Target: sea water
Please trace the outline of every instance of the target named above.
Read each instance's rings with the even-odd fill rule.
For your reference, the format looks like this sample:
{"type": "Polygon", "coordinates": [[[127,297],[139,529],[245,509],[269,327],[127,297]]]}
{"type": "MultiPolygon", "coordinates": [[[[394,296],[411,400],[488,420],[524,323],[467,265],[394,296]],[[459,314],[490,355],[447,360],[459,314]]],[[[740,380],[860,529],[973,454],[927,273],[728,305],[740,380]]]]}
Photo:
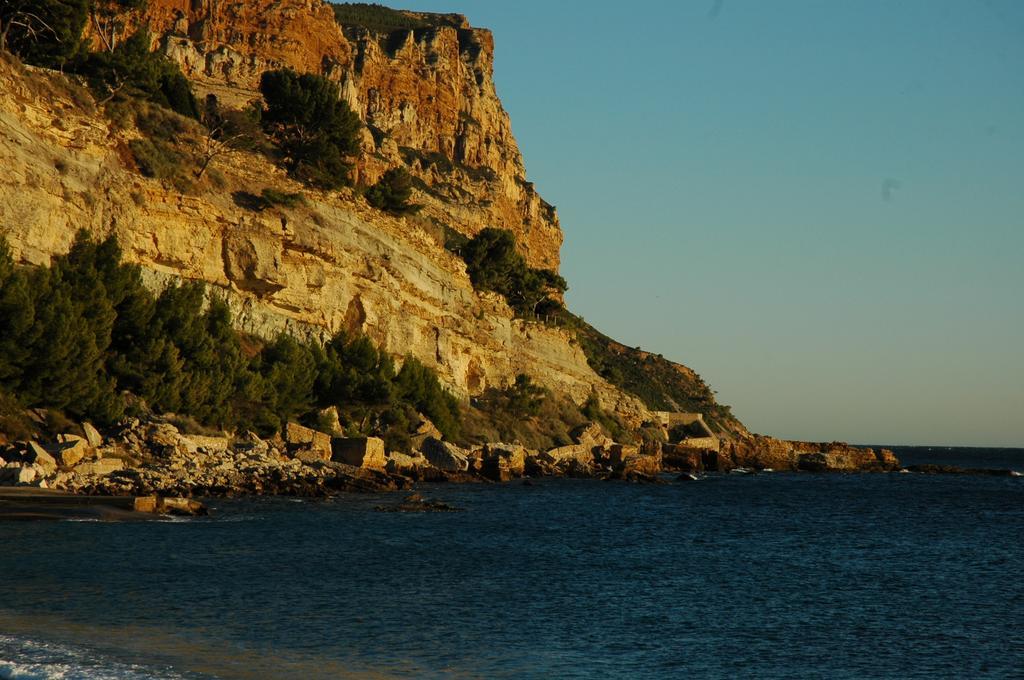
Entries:
{"type": "MultiPolygon", "coordinates": [[[[660,678],[666,677],[849,678],[1024,677],[1024,478],[899,474],[827,475],[777,474],[708,476],[698,481],[651,485],[556,479],[498,485],[427,485],[420,492],[464,509],[450,514],[379,513],[375,507],[400,501],[402,494],[348,495],[313,502],[284,499],[212,500],[212,518],[164,523],[122,524],[76,522],[0,523],[0,678],[389,678],[393,677],[660,678]]],[[[1024,451],[989,451],[983,463],[975,451],[898,451],[908,461],[1024,469],[1024,451]]]]}

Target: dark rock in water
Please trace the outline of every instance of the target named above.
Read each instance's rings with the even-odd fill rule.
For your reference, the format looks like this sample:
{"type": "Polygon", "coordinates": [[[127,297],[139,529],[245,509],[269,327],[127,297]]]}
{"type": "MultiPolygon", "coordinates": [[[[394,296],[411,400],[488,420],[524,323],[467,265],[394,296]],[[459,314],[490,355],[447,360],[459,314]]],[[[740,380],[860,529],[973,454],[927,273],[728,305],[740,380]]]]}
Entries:
{"type": "Polygon", "coordinates": [[[617,470],[604,477],[605,481],[613,481],[617,480],[626,481],[632,483],[655,484],[659,484],[664,482],[658,476],[632,470],[617,470]]]}
{"type": "Polygon", "coordinates": [[[926,474],[953,474],[974,475],[1008,477],[1019,477],[1022,475],[1015,471],[1007,469],[969,468],[964,468],[956,466],[929,464],[909,465],[906,470],[917,473],[926,474]]]}
{"type": "Polygon", "coordinates": [[[111,496],[83,496],[33,488],[0,488],[0,520],[68,520],[72,519],[102,521],[148,521],[160,519],[163,515],[192,516],[207,515],[207,509],[201,502],[186,498],[111,496]]]}
{"type": "Polygon", "coordinates": [[[450,505],[446,503],[430,499],[426,499],[417,492],[406,497],[401,504],[394,505],[376,506],[375,510],[381,512],[459,512],[463,510],[450,505]]]}

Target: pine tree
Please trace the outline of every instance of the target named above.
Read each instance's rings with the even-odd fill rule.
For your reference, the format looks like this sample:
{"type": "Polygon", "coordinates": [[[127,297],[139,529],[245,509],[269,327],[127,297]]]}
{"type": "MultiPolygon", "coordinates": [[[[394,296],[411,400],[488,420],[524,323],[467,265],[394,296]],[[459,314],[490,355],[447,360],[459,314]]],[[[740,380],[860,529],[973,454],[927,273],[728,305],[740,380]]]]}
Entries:
{"type": "Polygon", "coordinates": [[[351,167],[345,158],[358,152],[358,133],[362,124],[359,118],[341,98],[337,85],[323,77],[312,74],[297,75],[293,70],[266,71],[262,76],[260,89],[266,103],[262,117],[265,130],[281,151],[286,166],[293,175],[315,186],[328,189],[340,187],[349,182],[348,175],[351,167]]]}
{"type": "Polygon", "coordinates": [[[29,288],[26,273],[14,265],[6,238],[0,235],[0,388],[13,392],[20,386],[24,368],[31,356],[32,338],[31,333],[35,322],[34,301],[29,288]]]}
{"type": "Polygon", "coordinates": [[[28,63],[49,67],[61,67],[77,56],[83,50],[81,37],[88,17],[89,0],[3,0],[0,4],[0,51],[9,50],[28,63]]]}
{"type": "Polygon", "coordinates": [[[394,168],[387,171],[380,180],[367,190],[365,196],[370,205],[390,213],[398,215],[403,215],[417,212],[422,206],[409,203],[412,192],[412,176],[403,168],[394,168]]]}

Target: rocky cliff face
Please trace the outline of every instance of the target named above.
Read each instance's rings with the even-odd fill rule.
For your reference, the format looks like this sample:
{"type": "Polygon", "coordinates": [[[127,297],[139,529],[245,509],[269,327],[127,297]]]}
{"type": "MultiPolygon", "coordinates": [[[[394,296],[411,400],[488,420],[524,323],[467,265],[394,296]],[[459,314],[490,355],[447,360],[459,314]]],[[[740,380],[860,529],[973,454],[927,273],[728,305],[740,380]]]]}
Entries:
{"type": "Polygon", "coordinates": [[[343,95],[369,126],[363,140],[363,156],[357,168],[357,181],[370,184],[391,167],[406,166],[420,181],[416,201],[425,206],[424,215],[470,236],[488,225],[512,230],[531,265],[557,270],[562,237],[555,208],[542,200],[526,177],[522,158],[511,130],[511,122],[498,97],[493,83],[494,43],[490,31],[470,27],[464,16],[412,14],[420,28],[391,30],[339,24],[331,7],[320,0],[255,0],[243,3],[218,0],[150,0],[144,14],[130,19],[135,24],[148,24],[158,47],[179,64],[201,92],[216,94],[221,100],[238,106],[258,96],[259,77],[266,70],[284,67],[325,75],[340,83],[343,95]]]}
{"type": "MultiPolygon", "coordinates": [[[[139,263],[153,288],[178,279],[202,280],[227,300],[241,329],[269,338],[280,331],[323,336],[342,330],[361,331],[396,357],[412,354],[434,369],[455,394],[466,397],[511,384],[520,372],[580,403],[595,393],[603,407],[634,428],[653,417],[636,393],[660,408],[715,404],[706,384],[685,367],[607,346],[602,363],[625,365],[628,380],[611,383],[592,369],[580,343],[601,344],[607,340],[517,319],[500,296],[474,291],[462,261],[444,248],[446,227],[471,236],[487,225],[511,229],[532,266],[558,269],[561,235],[555,210],[540,198],[526,179],[522,159],[492,80],[493,36],[457,15],[401,14],[415,26],[393,30],[338,23],[330,6],[318,0],[256,0],[239,4],[212,0],[150,0],[145,15],[128,18],[128,25],[149,24],[156,47],[180,64],[201,94],[213,93],[225,104],[240,106],[256,98],[261,73],[280,66],[325,74],[341,83],[341,91],[367,124],[357,174],[360,182],[371,183],[389,167],[406,166],[418,180],[416,202],[425,206],[417,217],[394,218],[372,209],[351,191],[322,193],[300,186],[260,155],[235,153],[216,159],[217,187],[205,180],[186,192],[140,174],[129,146],[139,131],[114,129],[86,93],[56,73],[21,66],[0,54],[0,168],[0,229],[20,262],[47,265],[53,255],[67,251],[78,228],[119,236],[127,260],[139,263]],[[255,209],[237,196],[266,188],[305,194],[303,206],[255,209]]],[[[735,434],[746,432],[728,413],[720,422],[735,434]]]]}
{"type": "MultiPolygon", "coordinates": [[[[636,425],[651,416],[641,402],[606,382],[592,371],[580,347],[567,332],[516,319],[499,296],[474,292],[463,263],[411,220],[387,217],[348,194],[306,192],[307,204],[296,209],[251,211],[234,203],[230,189],[184,194],[156,180],[140,176],[125,153],[126,132],[117,132],[56,74],[22,67],[0,59],[0,168],[0,224],[18,261],[46,265],[53,254],[67,251],[77,229],[84,228],[101,235],[117,233],[128,260],[140,263],[153,286],[179,278],[205,281],[228,300],[242,329],[267,337],[286,329],[301,334],[321,334],[360,329],[398,358],[410,353],[437,369],[444,382],[458,395],[473,395],[491,386],[506,387],[520,372],[581,402],[594,390],[604,406],[636,425]]],[[[218,163],[228,185],[256,190],[269,185],[287,191],[304,190],[259,156],[238,154],[218,163]]]]}

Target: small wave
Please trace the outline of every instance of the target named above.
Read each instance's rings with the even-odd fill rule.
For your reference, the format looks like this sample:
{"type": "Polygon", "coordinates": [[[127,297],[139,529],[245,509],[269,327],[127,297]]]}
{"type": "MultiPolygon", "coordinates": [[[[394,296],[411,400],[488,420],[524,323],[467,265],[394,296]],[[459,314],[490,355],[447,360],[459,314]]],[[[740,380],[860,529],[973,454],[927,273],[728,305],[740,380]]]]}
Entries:
{"type": "Polygon", "coordinates": [[[162,672],[136,665],[123,663],[104,657],[84,648],[0,634],[0,680],[179,680],[185,677],[175,673],[162,672]]]}

